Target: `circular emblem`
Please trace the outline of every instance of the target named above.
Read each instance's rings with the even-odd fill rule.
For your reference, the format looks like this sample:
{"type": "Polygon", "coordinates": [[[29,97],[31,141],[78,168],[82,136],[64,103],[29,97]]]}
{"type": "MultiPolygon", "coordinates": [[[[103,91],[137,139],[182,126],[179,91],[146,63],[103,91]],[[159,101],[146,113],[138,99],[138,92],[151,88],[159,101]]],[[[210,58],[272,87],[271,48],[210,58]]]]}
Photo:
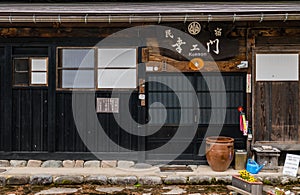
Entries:
{"type": "Polygon", "coordinates": [[[191,22],[188,26],[188,32],[193,35],[198,35],[196,34],[200,33],[201,29],[201,27],[200,23],[196,22],[191,22]]]}
{"type": "Polygon", "coordinates": [[[200,58],[196,58],[192,59],[189,63],[189,68],[192,70],[199,70],[203,68],[204,66],[204,61],[200,58]]]}

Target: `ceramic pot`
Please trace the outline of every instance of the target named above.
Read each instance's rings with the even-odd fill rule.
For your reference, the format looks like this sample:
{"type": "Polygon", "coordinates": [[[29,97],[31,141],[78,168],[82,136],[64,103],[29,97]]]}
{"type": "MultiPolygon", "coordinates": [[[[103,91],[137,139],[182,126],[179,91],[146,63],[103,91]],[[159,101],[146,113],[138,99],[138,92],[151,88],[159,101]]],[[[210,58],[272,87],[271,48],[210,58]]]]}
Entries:
{"type": "Polygon", "coordinates": [[[219,136],[214,136],[210,137],[206,137],[206,156],[208,163],[212,169],[212,170],[220,172],[227,170],[233,159],[234,153],[234,139],[229,137],[219,136]]]}

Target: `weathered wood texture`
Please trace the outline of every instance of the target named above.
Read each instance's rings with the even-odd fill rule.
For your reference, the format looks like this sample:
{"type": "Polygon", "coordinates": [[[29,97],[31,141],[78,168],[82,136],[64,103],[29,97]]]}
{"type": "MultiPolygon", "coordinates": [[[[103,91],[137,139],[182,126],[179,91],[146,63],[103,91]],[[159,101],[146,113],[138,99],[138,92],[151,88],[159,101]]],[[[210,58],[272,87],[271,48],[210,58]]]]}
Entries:
{"type": "Polygon", "coordinates": [[[298,82],[260,82],[255,84],[255,92],[256,96],[254,98],[255,103],[254,110],[254,119],[255,139],[258,141],[298,141],[298,131],[299,109],[299,86],[298,82]]]}
{"type": "MultiPolygon", "coordinates": [[[[2,51],[0,87],[1,93],[0,99],[1,135],[0,151],[4,151],[9,155],[22,151],[26,151],[24,158],[32,157],[29,151],[44,152],[67,152],[70,157],[74,158],[83,153],[88,153],[76,130],[73,118],[70,92],[56,90],[55,82],[56,78],[56,46],[93,46],[104,37],[119,30],[124,29],[122,25],[111,28],[109,24],[97,25],[87,24],[88,28],[83,28],[81,24],[77,26],[62,27],[54,22],[53,27],[36,24],[29,26],[16,28],[13,24],[0,29],[2,51]],[[23,51],[25,56],[35,54],[39,56],[41,51],[48,51],[45,55],[49,57],[49,78],[50,83],[48,89],[41,88],[36,90],[12,88],[12,55],[20,56],[23,51]],[[28,111],[37,120],[29,119],[24,110],[28,111]],[[35,116],[45,110],[44,115],[35,116]],[[30,52],[24,50],[25,46],[30,52]]],[[[297,82],[255,82],[252,54],[252,47],[263,46],[263,50],[274,51],[271,47],[275,45],[283,45],[276,51],[290,51],[290,45],[300,45],[300,28],[294,26],[289,28],[287,23],[279,22],[272,25],[272,29],[264,27],[261,23],[239,24],[230,33],[231,38],[236,38],[239,42],[239,55],[220,61],[205,61],[204,68],[200,71],[209,72],[231,72],[242,75],[246,73],[253,73],[253,96],[247,94],[247,118],[252,122],[256,141],[281,141],[292,144],[299,143],[300,134],[299,83],[297,82]],[[239,69],[235,66],[243,60],[248,60],[250,67],[246,69],[239,69]]],[[[123,152],[122,145],[130,149],[137,150],[137,138],[128,134],[118,126],[109,114],[99,114],[99,118],[104,124],[107,130],[107,135],[121,147],[110,147],[97,140],[94,131],[86,132],[86,136],[90,136],[97,145],[96,151],[105,153],[114,152],[123,152]]],[[[170,65],[166,70],[171,72],[177,70],[194,74],[188,66],[188,61],[180,61],[161,55],[159,49],[154,45],[143,50],[141,59],[148,66],[157,66],[162,71],[163,60],[170,65]]],[[[202,141],[200,137],[205,133],[205,128],[199,128],[197,135],[199,139],[195,139],[185,152],[191,158],[197,157],[195,153],[202,141]]],[[[122,102],[123,109],[128,109],[128,103],[135,119],[140,116],[137,109],[138,95],[136,91],[130,99],[130,103],[122,102]]],[[[229,126],[224,132],[229,136],[236,135],[240,132],[236,127],[234,131],[229,126]]],[[[148,147],[157,146],[160,136],[148,140],[148,147]]],[[[110,93],[106,91],[96,91],[96,97],[109,97],[110,93]]],[[[164,128],[161,132],[166,139],[172,130],[164,128]]],[[[241,137],[238,141],[240,148],[244,147],[244,141],[241,137]]],[[[54,153],[50,156],[43,156],[44,159],[55,157],[54,153]]],[[[122,41],[131,39],[125,37],[119,37],[122,41]]],[[[120,98],[129,95],[120,92],[120,98]]],[[[245,104],[244,98],[241,103],[245,104]]],[[[235,110],[235,105],[231,107],[235,110]]]]}
{"type": "Polygon", "coordinates": [[[22,89],[13,89],[13,104],[12,113],[13,111],[12,119],[13,123],[12,124],[12,135],[15,139],[12,139],[12,151],[47,151],[47,127],[48,123],[47,118],[48,111],[47,98],[47,89],[30,89],[26,90],[22,89]]]}
{"type": "MultiPolygon", "coordinates": [[[[253,84],[254,82],[253,91],[253,125],[255,141],[280,141],[292,144],[299,141],[299,120],[300,116],[299,109],[299,82],[292,81],[279,82],[281,81],[255,81],[255,66],[253,66],[253,84]]],[[[254,54],[261,52],[275,53],[282,52],[288,53],[290,52],[294,53],[299,51],[298,49],[285,46],[271,47],[267,43],[265,47],[257,47],[254,54]],[[267,45],[270,49],[265,49],[267,45]]],[[[267,42],[263,42],[262,44],[267,42]]]]}
{"type": "MultiPolygon", "coordinates": [[[[237,66],[242,61],[247,59],[246,54],[247,49],[246,48],[246,41],[245,37],[236,37],[239,38],[239,54],[235,57],[224,60],[212,61],[204,61],[204,67],[199,71],[208,72],[214,72],[218,71],[223,72],[246,72],[249,70],[247,69],[238,69],[237,66]]],[[[165,63],[169,65],[166,71],[169,72],[181,71],[182,72],[195,72],[195,70],[190,69],[189,65],[189,61],[181,61],[170,58],[172,57],[163,56],[160,52],[159,48],[157,47],[148,47],[149,49],[149,61],[146,66],[151,66],[158,67],[158,71],[162,71],[162,68],[164,64],[165,63]]],[[[152,38],[152,45],[154,40],[152,38]]]]}
{"type": "MultiPolygon", "coordinates": [[[[0,94],[4,94],[4,84],[5,80],[3,79],[4,77],[4,72],[5,56],[5,50],[2,46],[0,49],[0,94]]],[[[2,118],[3,120],[3,115],[5,110],[4,109],[4,96],[2,95],[0,95],[0,128],[3,133],[4,126],[3,126],[4,124],[2,118]]],[[[0,142],[1,140],[0,147],[1,148],[3,148],[5,138],[3,137],[5,136],[0,136],[0,142]]]]}
{"type": "MultiPolygon", "coordinates": [[[[300,118],[299,107],[299,82],[277,82],[279,81],[259,82],[255,82],[255,57],[252,64],[253,88],[253,101],[252,116],[253,120],[252,123],[254,131],[254,141],[259,142],[264,141],[265,144],[271,143],[269,144],[280,142],[286,145],[293,145],[300,142],[300,133],[299,122],[300,118]]],[[[286,27],[282,24],[278,24],[277,28],[260,28],[252,29],[251,33],[254,37],[255,44],[254,51],[252,56],[255,56],[256,52],[273,53],[278,53],[282,52],[287,53],[299,53],[300,37],[300,31],[299,27],[286,27]]],[[[290,150],[291,146],[287,146],[282,149],[290,150]]],[[[273,147],[277,147],[275,143],[273,147]]]]}

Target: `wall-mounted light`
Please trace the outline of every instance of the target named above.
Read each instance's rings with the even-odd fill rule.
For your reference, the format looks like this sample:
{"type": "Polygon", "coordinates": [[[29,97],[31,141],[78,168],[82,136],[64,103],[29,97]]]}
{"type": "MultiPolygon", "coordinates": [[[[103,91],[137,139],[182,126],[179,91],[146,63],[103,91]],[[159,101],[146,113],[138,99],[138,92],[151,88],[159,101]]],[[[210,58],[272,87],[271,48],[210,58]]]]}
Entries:
{"type": "Polygon", "coordinates": [[[237,65],[237,68],[242,69],[244,68],[248,68],[248,61],[241,61],[241,63],[237,65]]]}

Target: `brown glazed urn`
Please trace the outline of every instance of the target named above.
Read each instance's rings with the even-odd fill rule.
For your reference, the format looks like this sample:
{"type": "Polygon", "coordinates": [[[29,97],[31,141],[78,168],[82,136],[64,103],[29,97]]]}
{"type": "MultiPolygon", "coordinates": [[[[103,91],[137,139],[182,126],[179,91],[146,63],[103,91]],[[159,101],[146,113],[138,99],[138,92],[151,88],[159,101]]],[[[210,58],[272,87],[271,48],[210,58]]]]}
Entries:
{"type": "Polygon", "coordinates": [[[213,136],[211,137],[207,137],[206,140],[206,156],[208,163],[212,169],[212,170],[220,172],[225,171],[227,170],[233,159],[234,155],[234,139],[229,137],[219,136],[213,136]]]}

